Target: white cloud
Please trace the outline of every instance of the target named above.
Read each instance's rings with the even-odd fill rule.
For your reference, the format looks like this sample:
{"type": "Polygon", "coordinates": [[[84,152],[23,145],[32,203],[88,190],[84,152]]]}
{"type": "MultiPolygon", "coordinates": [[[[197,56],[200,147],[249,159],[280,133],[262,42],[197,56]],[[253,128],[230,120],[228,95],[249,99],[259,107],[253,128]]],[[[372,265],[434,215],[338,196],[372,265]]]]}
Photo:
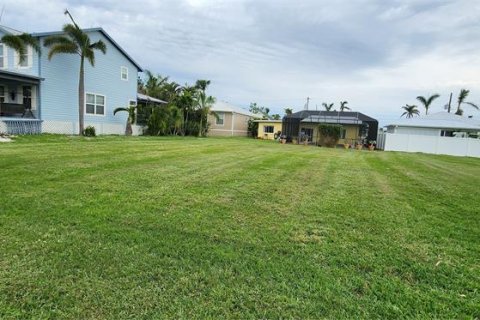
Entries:
{"type": "Polygon", "coordinates": [[[169,76],[180,83],[192,83],[199,78],[212,79],[210,93],[221,99],[244,106],[253,101],[263,104],[280,113],[287,106],[302,108],[308,95],[312,106],[328,101],[348,100],[353,108],[386,120],[400,115],[400,106],[406,103],[414,103],[417,95],[426,95],[436,92],[443,94],[436,107],[439,111],[451,91],[458,92],[461,87],[467,87],[472,93],[470,100],[480,102],[479,61],[480,2],[465,0],[361,0],[319,1],[215,0],[117,1],[111,0],[71,1],[53,0],[38,2],[22,0],[6,1],[2,24],[28,31],[45,31],[58,29],[68,21],[62,12],[67,7],[83,27],[103,26],[140,64],[156,73],[169,76]]]}

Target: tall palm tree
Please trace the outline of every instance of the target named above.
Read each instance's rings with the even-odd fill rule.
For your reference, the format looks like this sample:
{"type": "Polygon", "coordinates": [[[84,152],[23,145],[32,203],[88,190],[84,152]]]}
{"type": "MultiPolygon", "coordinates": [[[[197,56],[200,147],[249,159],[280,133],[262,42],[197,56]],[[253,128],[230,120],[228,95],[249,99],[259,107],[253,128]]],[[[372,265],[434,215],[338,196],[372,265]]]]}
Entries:
{"type": "Polygon", "coordinates": [[[79,84],[78,89],[78,97],[79,103],[78,107],[79,117],[79,134],[82,135],[84,127],[84,103],[85,99],[84,76],[84,68],[85,58],[93,67],[95,64],[95,50],[101,51],[104,55],[106,52],[106,44],[101,40],[92,43],[87,33],[84,32],[75,22],[68,11],[66,9],[65,14],[69,16],[72,21],[72,24],[67,24],[63,26],[63,35],[55,35],[47,37],[44,41],[44,46],[49,48],[48,59],[51,60],[54,55],[61,54],[78,54],[80,57],[79,84]]]}
{"type": "Polygon", "coordinates": [[[479,110],[479,107],[475,104],[470,102],[466,102],[465,100],[468,96],[470,92],[470,90],[465,89],[461,89],[460,93],[458,97],[458,103],[457,110],[455,114],[459,115],[463,115],[463,110],[461,107],[462,104],[466,104],[471,106],[476,109],[479,110]]]}
{"type": "Polygon", "coordinates": [[[322,105],[325,109],[327,111],[333,111],[334,103],[326,104],[328,103],[322,103],[322,105]]]}
{"type": "Polygon", "coordinates": [[[135,106],[130,106],[128,107],[120,107],[115,109],[113,113],[114,115],[118,112],[123,111],[128,112],[128,116],[126,126],[125,135],[127,136],[131,136],[132,134],[132,124],[136,123],[135,122],[136,116],[136,111],[137,107],[135,106]]]}
{"type": "Polygon", "coordinates": [[[25,61],[29,46],[33,48],[36,52],[41,53],[41,48],[38,39],[27,33],[23,33],[18,35],[8,34],[4,35],[1,39],[1,42],[14,50],[18,54],[19,60],[19,64],[25,61]]]}
{"type": "Polygon", "coordinates": [[[340,112],[344,112],[346,110],[351,110],[350,108],[346,106],[348,103],[348,101],[341,101],[340,104],[340,112]]]}
{"type": "Polygon", "coordinates": [[[406,118],[411,118],[415,116],[416,115],[420,115],[420,113],[417,106],[415,105],[409,105],[407,104],[401,108],[406,111],[401,115],[401,117],[406,116],[406,118]]]}
{"type": "Polygon", "coordinates": [[[205,92],[208,86],[210,85],[211,81],[209,80],[197,80],[195,86],[197,88],[204,92],[205,92]]]}
{"type": "Polygon", "coordinates": [[[205,136],[206,131],[204,128],[203,120],[206,119],[211,110],[212,105],[215,103],[215,99],[211,96],[206,96],[205,92],[202,91],[197,94],[196,101],[196,105],[198,112],[199,110],[200,118],[198,136],[205,136]]]}
{"type": "Polygon", "coordinates": [[[284,110],[286,115],[291,115],[293,113],[293,109],[291,108],[285,108],[284,110]]]}
{"type": "Polygon", "coordinates": [[[429,109],[430,106],[434,100],[440,97],[440,95],[438,94],[434,94],[427,98],[423,96],[417,96],[417,98],[416,99],[422,104],[425,109],[425,113],[427,116],[429,109]]]}

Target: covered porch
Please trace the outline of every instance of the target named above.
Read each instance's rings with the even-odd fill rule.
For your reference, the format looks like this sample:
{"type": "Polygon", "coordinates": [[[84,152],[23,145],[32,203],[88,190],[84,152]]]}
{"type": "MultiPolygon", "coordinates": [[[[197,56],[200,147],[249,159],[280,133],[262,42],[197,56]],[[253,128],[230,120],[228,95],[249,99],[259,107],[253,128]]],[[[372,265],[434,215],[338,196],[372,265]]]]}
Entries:
{"type": "Polygon", "coordinates": [[[2,70],[0,72],[0,132],[4,132],[10,134],[37,134],[41,133],[41,120],[39,120],[41,116],[40,101],[40,82],[42,78],[35,76],[2,70]]]}

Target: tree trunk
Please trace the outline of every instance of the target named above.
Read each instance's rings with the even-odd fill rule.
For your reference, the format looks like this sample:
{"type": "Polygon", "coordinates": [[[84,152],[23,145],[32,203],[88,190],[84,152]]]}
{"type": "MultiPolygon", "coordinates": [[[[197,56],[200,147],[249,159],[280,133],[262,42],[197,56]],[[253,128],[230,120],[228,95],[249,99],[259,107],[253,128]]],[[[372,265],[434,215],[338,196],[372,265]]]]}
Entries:
{"type": "Polygon", "coordinates": [[[79,116],[79,135],[83,135],[84,127],[84,112],[85,100],[84,79],[84,58],[82,55],[80,64],[79,85],[78,93],[79,97],[79,104],[78,108],[79,116]]]}
{"type": "Polygon", "coordinates": [[[129,119],[127,121],[125,133],[126,136],[132,136],[133,131],[132,130],[132,126],[129,119]]]}

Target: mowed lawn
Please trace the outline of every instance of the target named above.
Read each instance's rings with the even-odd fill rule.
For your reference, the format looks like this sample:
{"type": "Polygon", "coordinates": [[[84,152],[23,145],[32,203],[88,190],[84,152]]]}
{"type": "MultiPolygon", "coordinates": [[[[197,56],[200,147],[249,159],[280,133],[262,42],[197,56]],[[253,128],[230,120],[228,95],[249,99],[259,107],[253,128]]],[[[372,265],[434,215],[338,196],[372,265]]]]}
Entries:
{"type": "Polygon", "coordinates": [[[0,144],[0,318],[69,318],[73,319],[176,318],[480,318],[480,159],[387,152],[375,152],[286,145],[252,139],[117,137],[81,138],[73,137],[41,136],[18,138],[15,142],[0,144]]]}

